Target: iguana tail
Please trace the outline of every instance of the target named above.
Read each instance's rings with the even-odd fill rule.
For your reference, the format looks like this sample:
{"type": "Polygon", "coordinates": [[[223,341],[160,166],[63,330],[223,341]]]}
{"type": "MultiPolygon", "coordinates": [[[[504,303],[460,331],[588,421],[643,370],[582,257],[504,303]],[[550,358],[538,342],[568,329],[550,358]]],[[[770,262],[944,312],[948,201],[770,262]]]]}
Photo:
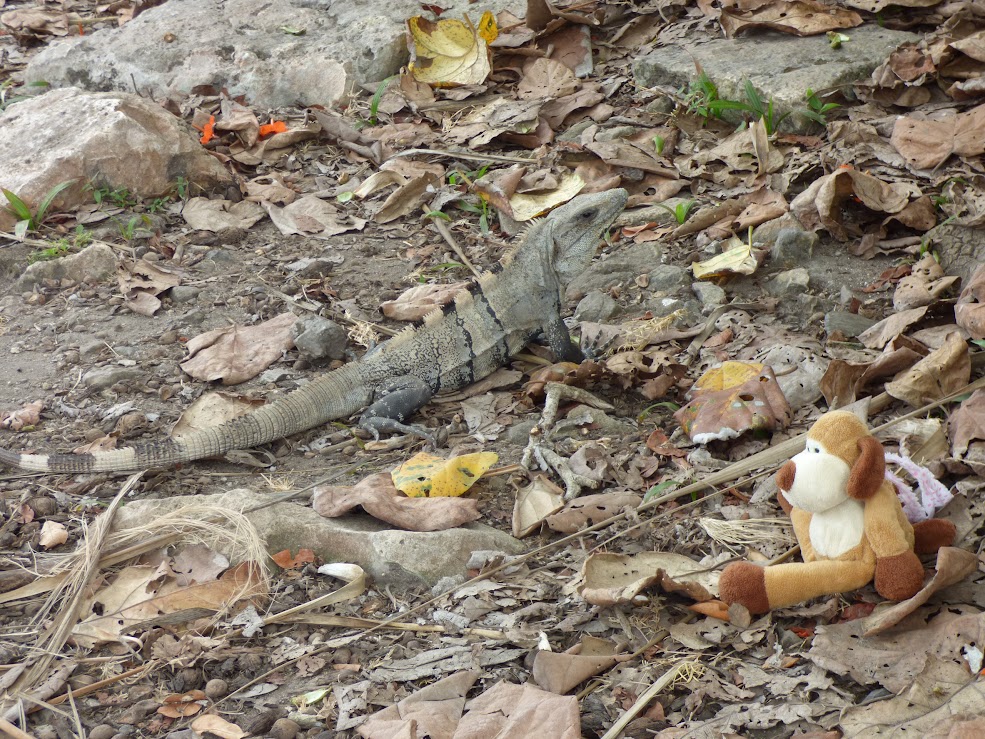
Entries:
{"type": "Polygon", "coordinates": [[[175,465],[184,462],[221,455],[232,450],[249,448],[283,438],[318,426],[331,420],[348,416],[366,405],[368,397],[354,365],[345,365],[248,414],[214,427],[199,430],[180,440],[170,439],[140,443],[121,449],[80,454],[23,454],[0,448],[0,464],[30,471],[53,473],[123,472],[175,465]]]}

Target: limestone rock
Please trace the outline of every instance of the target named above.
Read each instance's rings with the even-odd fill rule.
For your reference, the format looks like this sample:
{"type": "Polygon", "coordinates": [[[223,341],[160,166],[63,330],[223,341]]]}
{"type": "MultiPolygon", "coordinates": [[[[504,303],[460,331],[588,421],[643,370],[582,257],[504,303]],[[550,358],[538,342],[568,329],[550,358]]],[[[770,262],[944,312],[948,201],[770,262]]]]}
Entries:
{"type": "MultiPolygon", "coordinates": [[[[56,185],[74,179],[74,184],[62,192],[55,202],[55,208],[70,208],[92,198],[83,190],[91,181],[114,189],[124,188],[141,198],[162,196],[169,192],[179,176],[206,190],[231,180],[222,165],[200,145],[197,133],[181,120],[157,105],[136,95],[124,93],[91,93],[67,87],[9,106],[0,116],[0,186],[10,190],[33,207],[56,185]]],[[[0,230],[10,230],[15,218],[4,209],[0,209],[0,230]]]]}
{"type": "MultiPolygon", "coordinates": [[[[271,553],[287,549],[309,548],[325,561],[358,564],[379,583],[407,587],[433,584],[443,577],[463,575],[472,552],[476,550],[492,549],[514,554],[524,551],[523,545],[511,536],[487,526],[475,524],[437,532],[416,532],[396,530],[366,515],[350,515],[335,519],[323,518],[308,506],[285,501],[247,514],[271,553]]],[[[240,511],[268,501],[269,497],[247,489],[235,489],[222,494],[186,496],[159,500],[132,501],[118,511],[114,521],[114,529],[137,526],[162,514],[190,504],[240,511]]]]}
{"type": "Polygon", "coordinates": [[[115,278],[116,272],[117,260],[112,248],[104,244],[92,244],[78,253],[52,260],[36,262],[28,266],[17,282],[17,287],[22,290],[30,290],[37,284],[46,280],[59,280],[67,278],[77,283],[96,283],[115,278]]]}
{"type": "Polygon", "coordinates": [[[745,100],[744,84],[747,79],[757,88],[764,100],[773,99],[778,113],[794,112],[788,120],[791,127],[800,131],[806,130],[812,123],[795,112],[805,108],[805,92],[809,87],[815,91],[834,88],[866,78],[900,44],[921,39],[918,35],[868,24],[848,30],[851,41],[833,50],[824,35],[800,38],[777,33],[758,33],[696,45],[670,44],[636,60],[634,64],[634,75],[639,86],[685,87],[696,76],[695,69],[699,65],[716,85],[722,99],[745,100]]]}
{"type": "MultiPolygon", "coordinates": [[[[405,40],[406,19],[423,12],[416,0],[348,0],[342,3],[331,0],[171,0],[146,10],[125,25],[52,43],[31,61],[24,75],[29,83],[43,79],[55,86],[74,85],[92,90],[132,90],[134,85],[144,94],[157,98],[189,93],[198,86],[226,90],[230,97],[245,96],[248,102],[265,107],[318,104],[330,107],[358,84],[376,83],[399,71],[409,58],[405,40]]],[[[465,0],[449,0],[441,4],[446,18],[460,18],[467,11],[476,24],[484,8],[497,12],[505,8],[523,16],[525,4],[522,0],[500,0],[478,7],[465,0]]]]}
{"type": "Polygon", "coordinates": [[[337,360],[343,358],[348,338],[344,329],[336,323],[320,316],[312,315],[300,318],[293,326],[294,342],[302,357],[312,360],[328,359],[337,360]]]}
{"type": "Polygon", "coordinates": [[[661,246],[650,242],[634,245],[616,252],[604,259],[593,263],[585,272],[573,280],[566,290],[567,300],[579,300],[591,291],[604,292],[617,285],[630,284],[641,274],[648,274],[664,266],[661,262],[661,246]]]}

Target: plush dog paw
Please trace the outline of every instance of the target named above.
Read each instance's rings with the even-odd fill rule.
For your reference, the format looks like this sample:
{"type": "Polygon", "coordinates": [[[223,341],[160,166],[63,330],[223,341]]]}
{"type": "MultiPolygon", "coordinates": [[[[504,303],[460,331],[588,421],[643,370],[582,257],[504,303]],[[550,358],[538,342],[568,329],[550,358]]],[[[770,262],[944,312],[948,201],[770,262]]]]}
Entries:
{"type": "Polygon", "coordinates": [[[719,584],[719,592],[721,600],[728,604],[738,603],[744,606],[753,614],[762,614],[769,611],[770,607],[766,590],[764,568],[747,562],[737,562],[727,566],[720,577],[719,584]]]}
{"type": "Polygon", "coordinates": [[[912,550],[894,556],[881,558],[876,560],[875,581],[876,591],[883,597],[889,600],[898,601],[906,600],[914,595],[923,587],[924,569],[917,555],[912,550]]]}

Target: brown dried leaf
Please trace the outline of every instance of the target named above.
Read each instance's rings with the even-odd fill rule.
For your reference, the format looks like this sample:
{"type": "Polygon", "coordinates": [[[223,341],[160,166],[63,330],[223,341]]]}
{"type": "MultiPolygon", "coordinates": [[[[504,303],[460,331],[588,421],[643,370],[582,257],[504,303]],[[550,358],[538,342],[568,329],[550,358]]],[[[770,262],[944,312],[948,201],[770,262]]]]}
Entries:
{"type": "Polygon", "coordinates": [[[546,518],[549,529],[563,533],[574,533],[594,524],[610,519],[628,509],[637,509],[643,500],[639,495],[629,492],[611,492],[592,495],[582,496],[568,503],[565,509],[546,518]]]}
{"type": "Polygon", "coordinates": [[[859,14],[849,10],[808,0],[777,0],[748,11],[738,11],[723,7],[720,22],[728,38],[739,33],[754,29],[766,29],[801,36],[810,36],[861,25],[863,21],[859,14]]]}
{"type": "Polygon", "coordinates": [[[461,718],[467,694],[480,675],[479,671],[462,671],[436,681],[392,705],[374,714],[357,729],[362,737],[391,737],[395,739],[421,736],[442,737],[452,737],[461,718]]]}
{"type": "Polygon", "coordinates": [[[547,478],[541,475],[536,475],[529,485],[517,491],[512,520],[512,532],[515,537],[522,538],[536,531],[547,518],[564,507],[563,489],[555,485],[547,478]]]}
{"type": "Polygon", "coordinates": [[[402,185],[386,199],[379,211],[375,213],[374,220],[380,224],[384,224],[409,214],[419,208],[428,193],[441,183],[432,172],[427,172],[422,175],[402,185]]]}
{"type": "Polygon", "coordinates": [[[213,200],[203,197],[197,197],[187,200],[182,209],[182,215],[186,222],[194,229],[216,232],[231,228],[237,228],[248,229],[264,217],[265,213],[260,205],[245,200],[237,203],[227,200],[213,200]]]}
{"type": "Polygon", "coordinates": [[[895,291],[893,301],[894,308],[898,311],[906,310],[930,304],[938,299],[959,281],[958,277],[945,275],[943,270],[933,255],[929,254],[913,266],[910,274],[900,280],[895,291]]]}
{"type": "Polygon", "coordinates": [[[967,286],[963,289],[955,307],[955,321],[957,325],[967,331],[971,338],[978,340],[985,339],[985,265],[979,265],[971,276],[967,286]]]}
{"type": "Polygon", "coordinates": [[[385,316],[394,320],[407,321],[417,321],[421,320],[430,313],[453,301],[456,294],[469,287],[470,282],[458,282],[449,284],[435,284],[421,285],[408,289],[395,299],[382,303],[380,307],[385,316]]]}
{"type": "Polygon", "coordinates": [[[973,157],[985,153],[985,104],[968,111],[951,115],[940,120],[930,120],[911,117],[901,117],[896,120],[891,138],[891,142],[898,152],[905,157],[912,167],[919,169],[932,169],[943,163],[953,154],[966,157],[973,157]]]}
{"type": "Polygon", "coordinates": [[[886,183],[869,174],[851,168],[842,168],[815,181],[791,202],[790,210],[806,228],[813,229],[822,225],[837,239],[845,241],[851,237],[844,224],[842,209],[849,202],[855,202],[876,213],[896,214],[903,210],[912,196],[919,197],[920,193],[915,185],[898,182],[886,183]]]}
{"type": "Polygon", "coordinates": [[[885,609],[881,610],[862,620],[863,636],[870,637],[881,633],[896,625],[927,602],[933,594],[960,581],[978,569],[978,559],[974,553],[954,547],[943,547],[938,552],[935,573],[931,580],[918,592],[910,598],[885,609]]]}
{"type": "Polygon", "coordinates": [[[26,8],[9,11],[0,15],[0,22],[7,26],[16,33],[40,36],[46,35],[65,36],[68,32],[68,15],[63,12],[38,8],[26,8]]]}
{"type": "Polygon", "coordinates": [[[559,62],[549,58],[537,58],[525,64],[523,70],[523,75],[517,86],[516,93],[517,97],[522,100],[533,99],[556,99],[573,93],[578,85],[577,79],[571,69],[559,62]]]}
{"type": "Polygon", "coordinates": [[[64,524],[51,520],[47,520],[42,526],[39,537],[39,545],[46,549],[51,549],[67,542],[68,538],[68,531],[64,524]]]}
{"type": "Polygon", "coordinates": [[[263,202],[262,206],[270,216],[271,220],[281,233],[285,235],[298,234],[302,235],[311,234],[323,236],[331,236],[355,230],[362,230],[367,222],[363,219],[356,218],[339,211],[334,205],[313,195],[307,195],[281,208],[270,202],[263,202]]]}
{"type": "Polygon", "coordinates": [[[470,498],[452,497],[425,497],[407,498],[398,492],[389,473],[378,473],[365,478],[355,486],[320,486],[315,489],[311,505],[318,514],[327,517],[339,517],[360,505],[369,515],[403,529],[415,531],[437,531],[455,527],[479,518],[478,501],[470,498]]]}
{"type": "Polygon", "coordinates": [[[251,412],[264,404],[263,400],[221,391],[205,393],[192,403],[181,415],[171,430],[171,438],[180,439],[206,428],[214,427],[251,412]]]}
{"type": "Polygon", "coordinates": [[[924,356],[909,348],[904,347],[885,353],[868,363],[851,363],[837,358],[830,362],[820,382],[820,388],[827,402],[829,409],[835,409],[843,407],[862,397],[863,392],[868,384],[880,378],[894,376],[902,371],[911,367],[924,356]]]}
{"type": "Polygon", "coordinates": [[[666,593],[681,592],[694,600],[703,601],[717,597],[718,571],[710,571],[685,556],[666,552],[643,552],[632,556],[610,553],[597,553],[590,556],[583,565],[578,592],[587,601],[595,605],[608,606],[629,603],[646,588],[657,584],[666,593]]]}
{"type": "Polygon", "coordinates": [[[971,372],[971,365],[968,345],[958,332],[954,331],[947,336],[943,345],[922,359],[915,365],[899,375],[885,387],[887,393],[916,407],[933,402],[955,392],[969,383],[971,372]]]}
{"type": "Polygon", "coordinates": [[[927,306],[898,312],[875,324],[862,333],[858,337],[867,348],[874,349],[881,349],[908,330],[912,326],[922,319],[927,312],[927,306]]]}
{"type": "Polygon", "coordinates": [[[713,440],[726,440],[736,438],[747,431],[754,430],[775,431],[786,427],[791,418],[791,410],[771,368],[760,364],[729,361],[703,374],[689,392],[690,401],[673,415],[694,443],[705,444],[713,440]]]}
{"type": "Polygon", "coordinates": [[[191,729],[200,734],[213,734],[223,739],[241,739],[249,735],[247,732],[241,729],[236,725],[214,714],[206,714],[196,718],[190,725],[191,729]]]}
{"type": "Polygon", "coordinates": [[[557,653],[546,650],[538,650],[534,658],[532,672],[535,680],[538,685],[554,694],[563,695],[587,679],[607,670],[617,663],[616,655],[623,651],[610,641],[584,635],[580,644],[563,653],[557,653]]]}
{"type": "Polygon", "coordinates": [[[27,427],[32,427],[40,423],[40,413],[44,406],[42,401],[38,400],[30,403],[17,410],[6,412],[0,415],[0,428],[7,428],[15,431],[19,431],[27,427]]]}
{"type": "Polygon", "coordinates": [[[181,276],[144,259],[132,263],[122,262],[117,266],[117,277],[121,292],[131,310],[141,315],[150,316],[160,307],[161,303],[157,298],[161,293],[181,283],[181,276]]]}
{"type": "Polygon", "coordinates": [[[976,390],[972,395],[961,403],[960,407],[950,415],[948,431],[952,444],[952,454],[959,459],[966,453],[971,442],[985,440],[985,390],[976,390]]]}
{"type": "Polygon", "coordinates": [[[292,313],[285,313],[272,319],[250,327],[234,326],[210,331],[192,338],[187,345],[189,358],[179,365],[187,373],[196,379],[207,381],[221,380],[224,385],[238,384],[254,377],[280,358],[294,343],[291,330],[297,319],[292,313]]]}

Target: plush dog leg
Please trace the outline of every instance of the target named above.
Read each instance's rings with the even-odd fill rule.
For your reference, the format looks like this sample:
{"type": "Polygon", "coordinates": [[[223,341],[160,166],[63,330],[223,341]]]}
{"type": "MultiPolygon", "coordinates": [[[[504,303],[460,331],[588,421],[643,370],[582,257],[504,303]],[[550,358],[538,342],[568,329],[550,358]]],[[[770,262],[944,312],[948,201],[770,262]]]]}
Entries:
{"type": "Polygon", "coordinates": [[[765,613],[771,609],[794,605],[813,598],[855,590],[868,584],[874,576],[874,564],[871,560],[851,561],[824,560],[807,563],[793,563],[764,567],[744,562],[730,564],[722,574],[719,583],[719,592],[722,600],[727,603],[740,603],[755,614],[765,613]]]}

